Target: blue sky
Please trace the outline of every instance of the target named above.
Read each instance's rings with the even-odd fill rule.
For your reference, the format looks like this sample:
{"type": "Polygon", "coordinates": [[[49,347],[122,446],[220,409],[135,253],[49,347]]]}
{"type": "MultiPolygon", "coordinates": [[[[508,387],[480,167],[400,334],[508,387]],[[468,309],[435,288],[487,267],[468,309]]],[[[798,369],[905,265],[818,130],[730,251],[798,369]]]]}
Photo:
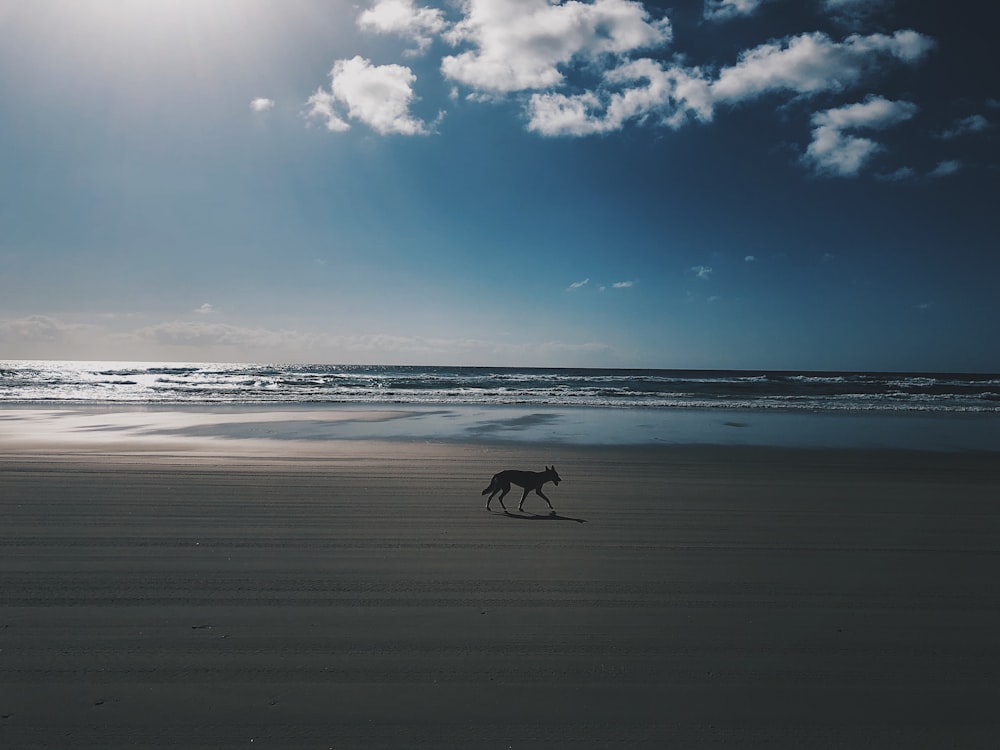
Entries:
{"type": "Polygon", "coordinates": [[[0,4],[0,358],[43,358],[642,367],[1000,371],[1000,236],[996,215],[1000,89],[994,39],[998,14],[981,3],[854,0],[694,0],[660,4],[615,0],[471,0],[435,4],[406,0],[353,3],[335,0],[37,0],[0,4]]]}

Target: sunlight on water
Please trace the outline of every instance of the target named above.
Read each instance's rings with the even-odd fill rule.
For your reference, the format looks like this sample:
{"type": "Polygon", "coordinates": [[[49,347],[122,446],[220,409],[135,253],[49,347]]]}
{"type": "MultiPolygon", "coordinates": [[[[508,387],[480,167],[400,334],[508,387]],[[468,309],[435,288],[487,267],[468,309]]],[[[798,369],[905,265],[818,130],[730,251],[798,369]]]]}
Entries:
{"type": "Polygon", "coordinates": [[[354,366],[208,363],[0,361],[0,403],[310,404],[525,405],[648,408],[773,409],[807,411],[888,411],[1000,413],[1000,375],[984,375],[635,370],[354,366]]]}

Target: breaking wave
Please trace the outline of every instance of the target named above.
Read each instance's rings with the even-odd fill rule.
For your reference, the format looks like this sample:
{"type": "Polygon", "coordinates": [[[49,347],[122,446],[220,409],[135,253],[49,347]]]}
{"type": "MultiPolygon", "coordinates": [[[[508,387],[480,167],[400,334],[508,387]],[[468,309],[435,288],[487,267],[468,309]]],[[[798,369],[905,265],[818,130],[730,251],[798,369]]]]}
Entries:
{"type": "Polygon", "coordinates": [[[786,410],[849,411],[1000,412],[1000,379],[998,375],[752,371],[649,370],[367,366],[189,363],[129,363],[10,361],[0,363],[0,403],[258,404],[475,404],[645,408],[781,409],[786,410]]]}

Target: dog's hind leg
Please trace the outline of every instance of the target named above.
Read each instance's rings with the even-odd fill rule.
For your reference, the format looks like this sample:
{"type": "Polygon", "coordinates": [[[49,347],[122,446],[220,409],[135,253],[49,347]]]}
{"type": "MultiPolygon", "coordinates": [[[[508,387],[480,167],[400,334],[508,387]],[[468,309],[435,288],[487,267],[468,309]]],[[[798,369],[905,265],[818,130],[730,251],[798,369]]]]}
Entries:
{"type": "Polygon", "coordinates": [[[509,491],[511,487],[509,483],[506,483],[503,487],[502,491],[498,498],[499,501],[505,512],[508,512],[504,503],[504,497],[509,491]]]}

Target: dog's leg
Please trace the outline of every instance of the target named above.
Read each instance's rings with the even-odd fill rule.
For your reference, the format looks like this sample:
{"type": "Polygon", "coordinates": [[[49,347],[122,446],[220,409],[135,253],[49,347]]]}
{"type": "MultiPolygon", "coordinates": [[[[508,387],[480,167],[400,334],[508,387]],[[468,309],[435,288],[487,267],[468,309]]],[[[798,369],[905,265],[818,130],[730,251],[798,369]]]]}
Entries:
{"type": "Polygon", "coordinates": [[[486,504],[486,509],[490,510],[490,504],[494,495],[500,490],[500,486],[497,475],[494,475],[491,480],[487,488],[483,489],[481,494],[485,495],[489,494],[486,504]]]}
{"type": "Polygon", "coordinates": [[[494,497],[502,488],[502,484],[498,481],[496,476],[494,476],[490,484],[482,493],[484,495],[490,492],[486,505],[486,509],[490,510],[490,505],[494,497]]]}
{"type": "Polygon", "coordinates": [[[509,491],[511,487],[510,483],[506,483],[503,487],[503,489],[498,499],[505,512],[508,512],[504,503],[504,497],[509,491]]]}
{"type": "Polygon", "coordinates": [[[536,494],[543,498],[546,502],[550,508],[550,510],[554,510],[553,506],[547,497],[542,491],[541,488],[535,490],[536,494]]]}
{"type": "Polygon", "coordinates": [[[518,510],[521,511],[523,510],[523,504],[527,496],[531,490],[531,487],[526,487],[524,490],[518,506],[518,510]]]}

